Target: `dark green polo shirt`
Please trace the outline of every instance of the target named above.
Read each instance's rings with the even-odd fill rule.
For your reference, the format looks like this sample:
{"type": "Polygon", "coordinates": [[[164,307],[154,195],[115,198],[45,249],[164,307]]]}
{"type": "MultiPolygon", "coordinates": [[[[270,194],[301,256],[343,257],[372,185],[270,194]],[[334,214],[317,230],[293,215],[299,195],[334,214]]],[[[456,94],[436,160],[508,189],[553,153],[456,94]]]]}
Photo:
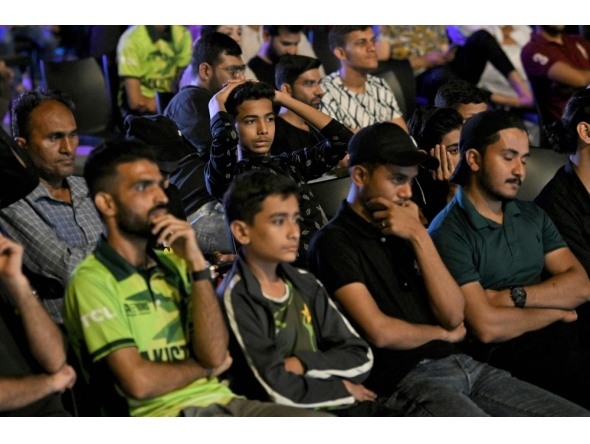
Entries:
{"type": "Polygon", "coordinates": [[[540,282],[544,266],[545,254],[567,246],[555,226],[546,213],[533,203],[517,200],[507,202],[504,207],[504,223],[500,224],[482,216],[468,199],[461,186],[450,204],[431,222],[429,231],[445,264],[457,282],[461,286],[471,282],[479,281],[485,289],[503,289],[513,285],[529,285],[540,282]]]}

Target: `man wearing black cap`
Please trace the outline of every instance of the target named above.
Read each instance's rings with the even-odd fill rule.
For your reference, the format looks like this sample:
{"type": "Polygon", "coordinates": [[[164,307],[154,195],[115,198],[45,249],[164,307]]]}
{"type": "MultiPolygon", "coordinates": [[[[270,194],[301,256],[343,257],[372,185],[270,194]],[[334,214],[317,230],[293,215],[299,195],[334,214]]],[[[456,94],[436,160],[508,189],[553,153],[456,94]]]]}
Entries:
{"type": "Polygon", "coordinates": [[[478,362],[459,352],[453,344],[462,340],[466,332],[463,322],[464,299],[461,291],[444,265],[432,241],[419,219],[417,206],[411,201],[411,183],[417,174],[419,165],[436,168],[436,159],[416,149],[410,137],[397,124],[379,123],[360,130],[349,143],[351,186],[347,201],[343,202],[337,216],[318,232],[310,247],[310,269],[323,283],[372,346],[375,358],[374,367],[364,386],[389,399],[388,404],[410,415],[431,416],[586,415],[586,411],[558,397],[512,377],[508,373],[478,362]]]}
{"type": "MultiPolygon", "coordinates": [[[[31,290],[28,280],[22,272],[23,247],[0,234],[0,338],[0,416],[66,416],[59,394],[74,385],[76,374],[72,367],[67,364],[63,338],[58,328],[51,320],[47,312],[31,290]]],[[[25,196],[37,186],[39,179],[26,152],[12,141],[8,135],[0,128],[0,207],[5,207],[25,196]]]]}
{"type": "Polygon", "coordinates": [[[430,232],[443,260],[465,295],[465,317],[473,337],[465,345],[468,352],[478,359],[509,371],[517,377],[535,384],[586,407],[590,407],[590,355],[579,350],[575,333],[576,307],[590,299],[590,284],[584,269],[568,248],[546,213],[532,203],[514,199],[526,174],[526,163],[529,153],[527,133],[521,121],[511,114],[503,111],[486,111],[471,118],[463,127],[459,144],[461,158],[452,180],[460,185],[454,199],[430,224],[430,232]]]}

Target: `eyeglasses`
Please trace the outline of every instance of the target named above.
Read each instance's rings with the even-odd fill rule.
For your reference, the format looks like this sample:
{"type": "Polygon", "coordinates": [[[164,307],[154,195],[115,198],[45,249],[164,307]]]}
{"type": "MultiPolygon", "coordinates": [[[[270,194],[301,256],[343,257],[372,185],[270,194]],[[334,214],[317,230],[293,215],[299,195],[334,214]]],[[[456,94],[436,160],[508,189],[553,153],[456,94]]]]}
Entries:
{"type": "Polygon", "coordinates": [[[227,72],[231,77],[232,79],[236,79],[240,77],[240,75],[244,75],[246,67],[246,65],[241,65],[237,66],[233,65],[235,66],[223,67],[219,66],[215,66],[214,68],[218,68],[223,70],[227,72]]]}

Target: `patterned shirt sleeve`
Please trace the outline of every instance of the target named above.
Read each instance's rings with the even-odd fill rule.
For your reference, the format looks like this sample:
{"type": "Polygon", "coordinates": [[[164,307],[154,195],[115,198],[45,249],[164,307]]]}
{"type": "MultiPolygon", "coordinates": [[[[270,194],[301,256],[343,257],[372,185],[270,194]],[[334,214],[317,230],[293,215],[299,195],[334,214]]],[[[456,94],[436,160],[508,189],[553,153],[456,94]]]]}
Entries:
{"type": "Polygon", "coordinates": [[[211,195],[220,201],[237,173],[237,146],[239,140],[232,116],[225,112],[220,112],[211,119],[211,131],[213,139],[210,158],[205,167],[205,173],[207,189],[211,195]]]}
{"type": "Polygon", "coordinates": [[[281,156],[290,158],[290,163],[295,166],[300,174],[302,174],[306,181],[312,180],[319,177],[336,166],[339,161],[345,156],[349,140],[353,137],[353,133],[339,122],[332,119],[320,132],[325,139],[314,146],[310,148],[306,148],[290,153],[286,153],[281,156]]]}

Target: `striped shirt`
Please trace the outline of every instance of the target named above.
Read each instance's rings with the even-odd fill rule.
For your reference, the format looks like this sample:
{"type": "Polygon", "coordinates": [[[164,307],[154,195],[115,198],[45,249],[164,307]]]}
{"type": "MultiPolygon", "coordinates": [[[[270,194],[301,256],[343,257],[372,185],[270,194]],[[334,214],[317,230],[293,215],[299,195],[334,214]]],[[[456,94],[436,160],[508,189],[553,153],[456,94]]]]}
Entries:
{"type": "Polygon", "coordinates": [[[360,129],[375,123],[387,121],[403,116],[392,91],[383,79],[368,74],[365,86],[365,92],[360,94],[350,91],[343,83],[338,73],[334,72],[319,82],[325,93],[321,101],[321,111],[350,128],[355,129],[360,129]]]}

